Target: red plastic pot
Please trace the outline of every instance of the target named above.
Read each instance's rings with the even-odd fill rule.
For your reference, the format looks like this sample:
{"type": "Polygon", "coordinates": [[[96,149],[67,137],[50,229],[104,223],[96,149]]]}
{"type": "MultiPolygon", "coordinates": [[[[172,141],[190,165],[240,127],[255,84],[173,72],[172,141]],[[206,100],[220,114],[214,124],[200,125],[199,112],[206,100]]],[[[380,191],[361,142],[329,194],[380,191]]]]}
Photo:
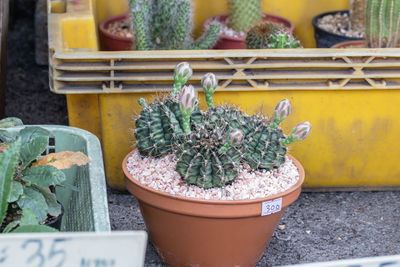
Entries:
{"type": "MultiPolygon", "coordinates": [[[[221,35],[219,40],[214,47],[214,49],[246,49],[245,37],[234,37],[225,35],[221,35]]],[[[268,21],[284,25],[288,29],[288,33],[292,34],[295,28],[295,24],[290,20],[283,17],[271,14],[263,13],[263,21],[268,21]]],[[[209,25],[212,21],[216,20],[220,22],[225,22],[229,15],[226,14],[221,15],[209,18],[205,21],[204,25],[209,25]]]]}
{"type": "Polygon", "coordinates": [[[232,201],[209,201],[170,195],[140,184],[129,172],[126,167],[128,159],[134,151],[125,156],[122,166],[125,176],[125,183],[127,188],[137,199],[150,236],[162,260],[169,266],[196,266],[200,267],[217,266],[253,266],[260,260],[271,237],[286,207],[297,199],[301,191],[301,186],[304,180],[304,170],[300,163],[291,156],[289,156],[300,172],[300,179],[296,184],[285,192],[261,199],[232,201]],[[261,216],[263,202],[274,200],[282,198],[281,210],[266,216],[261,216]]]}
{"type": "Polygon", "coordinates": [[[123,20],[129,17],[129,14],[121,14],[116,16],[110,17],[104,20],[99,26],[100,36],[105,50],[109,51],[113,51],[132,50],[133,44],[133,38],[129,38],[120,36],[113,34],[106,30],[109,24],[114,22],[123,20]]]}
{"type": "Polygon", "coordinates": [[[367,47],[366,42],[365,40],[355,40],[353,41],[347,41],[338,43],[332,46],[331,48],[365,48],[367,47]]]}

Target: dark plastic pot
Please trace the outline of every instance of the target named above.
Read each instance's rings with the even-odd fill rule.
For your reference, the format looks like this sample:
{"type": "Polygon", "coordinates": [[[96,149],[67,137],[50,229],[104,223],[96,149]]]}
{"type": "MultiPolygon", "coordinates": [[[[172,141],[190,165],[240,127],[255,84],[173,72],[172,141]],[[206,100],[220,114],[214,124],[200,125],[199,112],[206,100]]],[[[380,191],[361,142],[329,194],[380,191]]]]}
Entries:
{"type": "Polygon", "coordinates": [[[61,206],[61,213],[56,219],[45,224],[47,226],[51,227],[60,231],[61,230],[61,226],[62,218],[64,214],[64,209],[63,205],[59,202],[58,202],[61,206]]]}
{"type": "MultiPolygon", "coordinates": [[[[214,47],[214,49],[246,49],[245,37],[239,38],[241,37],[233,37],[225,35],[221,35],[219,40],[214,47]]],[[[284,25],[288,29],[288,33],[292,34],[295,28],[295,24],[288,19],[275,15],[263,13],[263,21],[268,21],[273,22],[284,25]]],[[[204,23],[205,27],[210,24],[212,20],[217,20],[220,22],[225,22],[229,15],[226,14],[221,15],[209,18],[204,23]]]]}
{"type": "Polygon", "coordinates": [[[343,10],[339,11],[333,11],[320,14],[316,16],[312,19],[312,23],[314,28],[314,32],[316,43],[317,48],[329,48],[338,43],[339,43],[347,41],[364,40],[362,38],[350,37],[335,34],[327,31],[318,27],[318,23],[317,23],[319,19],[327,15],[333,15],[339,13],[344,14],[348,14],[348,10],[343,10]]]}
{"type": "Polygon", "coordinates": [[[100,36],[105,50],[109,51],[113,51],[132,50],[133,44],[133,38],[122,37],[117,35],[113,34],[106,30],[108,25],[111,23],[122,20],[126,19],[129,15],[130,14],[121,14],[116,16],[110,17],[104,20],[99,26],[100,36]]]}

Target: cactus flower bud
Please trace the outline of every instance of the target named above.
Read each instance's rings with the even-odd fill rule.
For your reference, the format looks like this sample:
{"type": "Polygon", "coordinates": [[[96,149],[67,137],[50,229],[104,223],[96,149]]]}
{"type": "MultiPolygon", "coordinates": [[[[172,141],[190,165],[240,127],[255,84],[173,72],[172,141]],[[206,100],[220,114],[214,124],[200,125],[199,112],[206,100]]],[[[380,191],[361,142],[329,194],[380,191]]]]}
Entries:
{"type": "Polygon", "coordinates": [[[202,78],[201,83],[201,84],[205,93],[214,93],[215,90],[218,84],[218,80],[216,76],[212,73],[208,73],[202,78]]]}
{"type": "Polygon", "coordinates": [[[286,145],[291,143],[295,141],[300,141],[306,138],[310,133],[312,127],[310,122],[306,121],[307,122],[300,123],[294,128],[289,136],[281,142],[282,144],[286,145]]]}
{"type": "Polygon", "coordinates": [[[212,96],[218,84],[218,80],[214,74],[212,73],[208,73],[202,78],[201,83],[202,87],[205,94],[206,100],[206,102],[209,107],[213,107],[214,105],[213,101],[212,96]]]}
{"type": "Polygon", "coordinates": [[[230,137],[231,143],[235,145],[236,144],[240,144],[242,142],[243,138],[243,132],[241,130],[237,129],[233,131],[232,131],[230,135],[230,137]]]}
{"type": "Polygon", "coordinates": [[[192,113],[194,109],[197,104],[197,98],[194,87],[190,85],[188,86],[184,86],[181,92],[179,97],[180,105],[180,110],[182,115],[183,121],[183,126],[185,133],[190,133],[190,118],[192,113]]]}
{"type": "Polygon", "coordinates": [[[189,110],[193,111],[194,108],[197,103],[197,99],[194,87],[191,85],[187,86],[184,86],[182,90],[179,98],[181,109],[182,112],[186,112],[189,110]]]}
{"type": "Polygon", "coordinates": [[[276,128],[279,124],[289,116],[291,112],[291,105],[289,100],[287,99],[283,99],[285,100],[280,101],[275,108],[274,113],[273,112],[274,116],[272,123],[271,121],[270,128],[272,129],[276,128]]]}
{"type": "Polygon", "coordinates": [[[173,96],[177,95],[180,91],[182,87],[191,77],[193,73],[192,69],[188,63],[187,62],[183,62],[178,64],[175,68],[174,75],[174,85],[171,94],[173,96]]]}

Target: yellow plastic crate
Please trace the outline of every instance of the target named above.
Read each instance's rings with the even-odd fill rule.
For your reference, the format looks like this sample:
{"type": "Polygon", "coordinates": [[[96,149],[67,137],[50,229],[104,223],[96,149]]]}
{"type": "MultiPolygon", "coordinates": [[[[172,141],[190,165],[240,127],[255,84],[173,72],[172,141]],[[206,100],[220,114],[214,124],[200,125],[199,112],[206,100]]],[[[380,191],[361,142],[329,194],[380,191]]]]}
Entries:
{"type": "MultiPolygon", "coordinates": [[[[309,120],[313,125],[312,133],[305,141],[291,145],[290,153],[300,160],[307,172],[304,186],[309,190],[330,190],[397,189],[400,184],[400,166],[396,162],[400,149],[400,142],[396,142],[400,133],[399,113],[400,91],[400,49],[341,49],[231,50],[160,51],[98,52],[96,17],[104,16],[107,1],[67,1],[66,13],[49,13],[50,81],[50,87],[53,92],[67,95],[69,117],[71,125],[89,130],[101,138],[105,159],[107,180],[110,186],[117,189],[124,189],[121,167],[122,158],[132,149],[133,137],[130,132],[134,126],[133,116],[141,110],[136,100],[141,97],[151,98],[154,94],[169,90],[173,81],[173,69],[178,62],[187,61],[193,67],[194,75],[190,82],[199,90],[201,77],[208,72],[214,72],[221,81],[214,98],[218,104],[228,101],[239,105],[250,113],[260,111],[271,115],[275,104],[283,98],[291,99],[294,114],[282,125],[286,133],[300,121],[309,120]]],[[[345,9],[348,1],[289,0],[275,1],[264,2],[268,12],[285,16],[296,22],[296,33],[304,39],[303,43],[310,43],[308,36],[312,36],[311,17],[323,11],[335,9],[345,9]],[[298,7],[295,12],[291,13],[284,8],[289,5],[298,7]]],[[[212,7],[213,0],[194,1],[201,17],[206,18],[205,6],[209,7],[209,16],[224,12],[226,8],[221,2],[212,7]]],[[[126,2],[112,1],[115,10],[107,9],[107,13],[126,10],[126,2]]]]}

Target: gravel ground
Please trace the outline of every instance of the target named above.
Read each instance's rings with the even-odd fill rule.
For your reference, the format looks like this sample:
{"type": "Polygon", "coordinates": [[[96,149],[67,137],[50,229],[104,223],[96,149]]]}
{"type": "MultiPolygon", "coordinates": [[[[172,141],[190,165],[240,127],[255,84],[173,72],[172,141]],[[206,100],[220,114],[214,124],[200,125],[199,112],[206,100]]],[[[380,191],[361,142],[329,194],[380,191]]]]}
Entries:
{"type": "MultiPolygon", "coordinates": [[[[297,201],[288,208],[280,223],[281,230],[277,229],[263,257],[257,266],[271,266],[300,263],[385,255],[400,254],[400,192],[343,192],[339,193],[302,193],[297,201]]],[[[48,85],[48,68],[35,65],[34,59],[33,0],[20,0],[13,27],[9,34],[8,75],[7,80],[8,84],[6,100],[6,116],[19,116],[27,124],[60,124],[64,125],[68,124],[65,96],[50,93],[48,85]]],[[[139,211],[137,201],[131,195],[121,194],[109,189],[109,206],[112,230],[144,230],[145,226],[139,211]]],[[[149,243],[147,250],[145,266],[164,266],[157,255],[153,246],[149,243]]]]}

